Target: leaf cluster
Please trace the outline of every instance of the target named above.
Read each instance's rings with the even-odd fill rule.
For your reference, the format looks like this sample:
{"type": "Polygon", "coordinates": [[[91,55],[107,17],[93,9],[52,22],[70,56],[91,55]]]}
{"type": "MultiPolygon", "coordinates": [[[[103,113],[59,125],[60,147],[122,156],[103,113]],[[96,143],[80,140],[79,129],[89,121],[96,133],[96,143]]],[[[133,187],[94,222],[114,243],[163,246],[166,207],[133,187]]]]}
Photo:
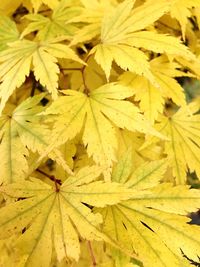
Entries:
{"type": "Polygon", "coordinates": [[[200,100],[199,95],[200,81],[200,0],[194,0],[54,0],[4,0],[0,7],[0,209],[0,267],[82,267],[86,266],[113,267],[186,267],[199,264],[200,250],[200,227],[190,223],[189,214],[196,211],[200,206],[199,182],[200,178],[200,100]]]}

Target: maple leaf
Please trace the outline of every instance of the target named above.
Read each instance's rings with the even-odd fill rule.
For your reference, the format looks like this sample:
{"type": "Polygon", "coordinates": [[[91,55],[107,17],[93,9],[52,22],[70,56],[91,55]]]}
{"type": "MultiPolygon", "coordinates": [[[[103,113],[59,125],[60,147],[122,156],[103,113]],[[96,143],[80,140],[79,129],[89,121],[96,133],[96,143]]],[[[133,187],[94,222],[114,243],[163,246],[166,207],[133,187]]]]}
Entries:
{"type": "Polygon", "coordinates": [[[200,1],[198,0],[174,0],[173,2],[172,0],[172,5],[170,11],[170,13],[172,17],[177,19],[180,24],[182,33],[183,39],[185,42],[185,38],[186,26],[188,22],[188,17],[189,19],[192,15],[192,13],[190,9],[194,7],[200,7],[200,1]]]}
{"type": "Polygon", "coordinates": [[[157,88],[152,84],[145,78],[141,76],[138,76],[130,72],[126,72],[121,78],[122,83],[127,83],[124,85],[129,85],[133,90],[135,97],[135,101],[140,101],[139,104],[141,111],[143,111],[146,118],[153,124],[159,113],[162,113],[164,106],[164,99],[161,92],[160,88],[157,88]]]}
{"type": "Polygon", "coordinates": [[[40,14],[29,14],[23,17],[31,21],[21,34],[21,38],[22,38],[26,35],[32,32],[37,31],[37,36],[39,40],[44,40],[51,39],[55,37],[64,35],[69,37],[74,34],[75,31],[77,31],[77,27],[68,21],[79,14],[81,10],[81,8],[77,6],[70,6],[70,2],[66,0],[62,0],[59,4],[54,10],[53,8],[53,13],[51,17],[46,17],[40,14]]]}
{"type": "Polygon", "coordinates": [[[107,79],[109,79],[113,59],[123,70],[129,70],[138,74],[143,75],[153,83],[155,84],[155,81],[150,69],[147,56],[137,48],[144,48],[156,52],[182,56],[194,61],[195,56],[189,51],[187,47],[181,44],[178,39],[166,35],[148,31],[144,29],[155,21],[170,9],[170,2],[165,0],[157,2],[150,0],[144,4],[132,10],[134,2],[129,0],[126,0],[120,4],[111,12],[106,14],[102,22],[101,33],[101,43],[97,45],[91,50],[90,54],[96,53],[94,57],[98,64],[100,64],[106,75],[107,79]]]}
{"type": "MultiPolygon", "coordinates": [[[[175,187],[168,183],[160,184],[160,180],[165,172],[167,165],[167,160],[157,161],[143,164],[128,176],[123,176],[122,167],[126,170],[126,164],[131,164],[126,160],[123,161],[115,173],[112,177],[113,182],[117,176],[117,181],[124,184],[135,191],[129,200],[123,201],[118,204],[102,209],[97,209],[97,211],[102,213],[104,220],[102,227],[102,231],[111,236],[126,247],[137,253],[146,267],[150,266],[161,267],[174,266],[179,267],[182,260],[182,254],[181,250],[190,258],[199,260],[197,256],[200,250],[200,245],[199,230],[198,226],[188,225],[189,218],[183,216],[194,209],[199,207],[200,201],[200,194],[199,190],[189,190],[189,187],[180,185],[175,187]],[[173,238],[168,237],[173,236],[173,238]]],[[[125,154],[125,158],[130,157],[125,154]]]]}
{"type": "Polygon", "coordinates": [[[122,74],[119,78],[120,82],[124,85],[129,86],[132,90],[135,96],[135,100],[140,102],[140,108],[144,113],[147,118],[153,123],[163,111],[165,101],[165,98],[169,98],[173,100],[174,103],[180,106],[186,106],[186,102],[184,90],[174,77],[189,76],[193,76],[189,73],[184,73],[177,68],[182,67],[177,63],[173,62],[169,62],[165,57],[161,56],[150,61],[151,70],[159,87],[155,87],[147,78],[140,76],[130,72],[126,72],[122,74]]]}
{"type": "Polygon", "coordinates": [[[71,42],[71,45],[75,45],[79,43],[83,43],[92,39],[100,34],[101,28],[101,23],[104,15],[108,9],[112,9],[113,8],[113,4],[106,0],[93,0],[92,2],[89,0],[81,0],[82,6],[83,4],[83,9],[80,15],[72,19],[71,22],[77,22],[85,25],[77,31],[71,42]]]}
{"type": "Polygon", "coordinates": [[[6,102],[15,89],[21,86],[30,72],[31,64],[33,61],[33,71],[37,80],[39,80],[42,85],[46,86],[47,90],[51,93],[54,99],[57,97],[58,79],[59,68],[57,64],[57,57],[68,58],[83,63],[83,61],[76,55],[72,49],[65,45],[56,43],[56,40],[52,40],[44,43],[38,43],[33,41],[23,40],[9,43],[9,47],[0,53],[0,62],[2,62],[0,66],[0,76],[2,82],[0,86],[0,96],[1,100],[0,113],[4,107],[6,102]]]}
{"type": "Polygon", "coordinates": [[[188,69],[199,79],[200,75],[200,66],[198,61],[196,61],[192,62],[188,60],[181,57],[178,57],[176,58],[177,60],[180,64],[188,69]]]}
{"type": "Polygon", "coordinates": [[[131,96],[133,91],[130,88],[120,85],[110,83],[100,87],[97,89],[89,93],[89,96],[83,93],[71,90],[62,91],[66,96],[61,96],[58,100],[54,101],[50,107],[48,107],[44,114],[61,114],[56,117],[52,137],[52,144],[47,151],[48,151],[72,138],[81,131],[83,124],[85,125],[82,139],[85,146],[87,146],[87,151],[89,156],[93,156],[93,158],[96,163],[109,168],[112,166],[112,162],[116,160],[115,151],[118,145],[115,127],[125,128],[131,131],[138,131],[150,134],[157,135],[156,131],[151,127],[140,113],[138,108],[135,105],[128,101],[122,100],[131,96]],[[86,115],[86,120],[84,120],[86,115]]]}
{"type": "Polygon", "coordinates": [[[16,25],[11,19],[6,16],[1,15],[0,18],[0,51],[4,50],[7,46],[7,43],[13,42],[19,39],[19,33],[17,29],[16,25]]]}
{"type": "MultiPolygon", "coordinates": [[[[41,123],[43,117],[39,113],[45,109],[38,104],[44,96],[44,94],[41,94],[27,99],[15,108],[11,114],[3,114],[0,118],[0,160],[1,178],[1,182],[7,183],[16,182],[25,178],[25,174],[28,172],[28,168],[27,157],[29,154],[29,150],[36,152],[42,153],[44,149],[49,143],[49,139],[50,131],[46,125],[41,123]]],[[[65,169],[65,171],[72,172],[62,158],[59,151],[54,151],[51,155],[52,158],[57,160],[65,169]]]]}
{"type": "Polygon", "coordinates": [[[59,0],[31,0],[31,2],[33,6],[35,12],[37,13],[41,5],[44,4],[48,6],[52,9],[56,8],[58,6],[59,2],[59,0]]]}
{"type": "MultiPolygon", "coordinates": [[[[191,114],[196,113],[199,109],[199,106],[194,103],[192,103],[184,108],[180,108],[173,116],[169,117],[162,116],[159,123],[156,124],[156,129],[170,138],[170,141],[167,141],[164,146],[165,153],[168,155],[168,162],[170,167],[172,167],[174,177],[176,177],[176,184],[185,184],[186,180],[186,175],[188,168],[191,172],[195,171],[199,178],[200,174],[200,162],[199,158],[200,150],[200,129],[199,125],[200,121],[200,114],[191,114]]],[[[152,140],[147,141],[148,143],[154,141],[152,140]]]]}
{"type": "Polygon", "coordinates": [[[0,222],[0,228],[4,229],[0,235],[1,238],[5,238],[15,233],[19,233],[25,227],[25,231],[18,239],[16,244],[24,261],[23,266],[38,266],[38,256],[42,254],[46,256],[40,259],[39,266],[46,267],[50,265],[53,243],[56,251],[59,262],[64,258],[69,257],[78,260],[80,252],[78,233],[84,238],[90,240],[101,240],[105,238],[107,242],[109,239],[99,231],[98,226],[102,221],[101,215],[92,213],[91,209],[86,204],[99,207],[116,204],[122,200],[129,198],[130,190],[124,186],[117,183],[104,182],[100,181],[94,181],[100,174],[102,170],[101,168],[95,166],[91,167],[86,167],[82,169],[74,176],[70,177],[58,188],[58,184],[52,187],[32,177],[30,181],[26,181],[1,187],[0,191],[7,196],[15,198],[22,197],[26,199],[9,205],[5,208],[1,209],[0,222]]]}
{"type": "MultiPolygon", "coordinates": [[[[103,242],[97,241],[84,241],[80,243],[81,247],[81,253],[80,258],[78,262],[73,261],[73,263],[72,262],[66,263],[66,261],[64,260],[60,262],[54,261],[53,264],[56,264],[57,267],[62,267],[64,264],[64,267],[69,267],[73,264],[73,267],[80,267],[78,266],[85,267],[89,267],[91,264],[91,257],[90,250],[87,248],[91,248],[94,254],[95,260],[96,265],[100,267],[106,266],[107,267],[113,267],[114,262],[112,258],[111,257],[110,253],[105,253],[105,247],[103,242]]],[[[133,267],[137,267],[139,266],[135,266],[133,267]]]]}
{"type": "Polygon", "coordinates": [[[9,119],[6,119],[3,115],[0,120],[0,136],[1,140],[0,145],[1,143],[0,149],[1,157],[0,155],[1,179],[1,183],[3,182],[7,182],[7,183],[15,181],[19,179],[23,179],[23,178],[25,174],[28,170],[28,165],[25,156],[29,155],[28,154],[28,150],[23,145],[20,140],[19,136],[16,135],[16,131],[11,129],[12,125],[9,119]]]}
{"type": "MultiPolygon", "coordinates": [[[[74,140],[71,140],[67,142],[59,147],[58,147],[57,151],[59,151],[62,156],[65,162],[65,166],[67,164],[70,168],[71,170],[75,170],[74,166],[74,162],[73,158],[76,156],[77,148],[74,142],[74,140]]],[[[57,176],[62,180],[60,181],[65,181],[67,178],[69,174],[69,171],[66,172],[66,168],[65,167],[64,168],[62,163],[56,162],[59,164],[56,164],[55,169],[55,176],[57,176]]],[[[82,166],[82,167],[86,166],[86,164],[82,166]]],[[[55,161],[56,159],[58,157],[55,157],[55,161]]],[[[55,156],[55,152],[54,150],[54,154],[55,156]]],[[[87,165],[89,165],[88,163],[87,165]]],[[[52,158],[52,155],[51,156],[52,158]]],[[[77,169],[76,170],[77,172],[77,169]]]]}

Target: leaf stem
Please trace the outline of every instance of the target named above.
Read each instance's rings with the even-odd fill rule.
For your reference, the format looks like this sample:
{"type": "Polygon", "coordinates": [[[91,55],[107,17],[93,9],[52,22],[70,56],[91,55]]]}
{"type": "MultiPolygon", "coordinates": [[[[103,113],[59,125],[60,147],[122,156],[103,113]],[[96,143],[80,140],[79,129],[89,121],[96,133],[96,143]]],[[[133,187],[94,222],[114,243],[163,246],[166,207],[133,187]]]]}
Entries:
{"type": "Polygon", "coordinates": [[[51,11],[51,9],[49,8],[44,10],[38,11],[39,14],[51,11]]]}
{"type": "Polygon", "coordinates": [[[66,71],[64,70],[69,71],[82,71],[82,68],[77,68],[79,67],[75,68],[76,67],[72,68],[60,68],[61,71],[66,71]]]}
{"type": "MultiPolygon", "coordinates": [[[[82,76],[83,84],[84,88],[84,92],[88,95],[90,91],[86,84],[85,75],[85,73],[84,73],[87,66],[88,65],[84,65],[84,66],[80,68],[76,67],[72,68],[64,68],[60,67],[60,69],[64,76],[63,70],[64,71],[80,71],[82,76]]],[[[92,55],[87,55],[86,60],[85,58],[85,63],[87,63],[89,59],[91,56],[92,55]]]]}
{"type": "MultiPolygon", "coordinates": [[[[83,81],[84,88],[84,92],[88,95],[90,91],[86,84],[85,75],[85,73],[84,73],[87,66],[88,65],[84,65],[81,70],[82,77],[83,81]]],[[[87,55],[86,60],[85,58],[85,63],[87,63],[89,59],[91,56],[92,55],[87,55]]]]}
{"type": "Polygon", "coordinates": [[[92,264],[94,267],[98,265],[97,264],[94,254],[91,243],[91,241],[88,241],[88,246],[91,258],[92,262],[92,264]]]}
{"type": "Polygon", "coordinates": [[[55,186],[56,192],[59,192],[59,186],[63,184],[62,183],[60,179],[56,179],[56,177],[52,175],[50,175],[46,173],[38,168],[37,167],[36,171],[42,174],[48,178],[55,183],[55,186]]]}

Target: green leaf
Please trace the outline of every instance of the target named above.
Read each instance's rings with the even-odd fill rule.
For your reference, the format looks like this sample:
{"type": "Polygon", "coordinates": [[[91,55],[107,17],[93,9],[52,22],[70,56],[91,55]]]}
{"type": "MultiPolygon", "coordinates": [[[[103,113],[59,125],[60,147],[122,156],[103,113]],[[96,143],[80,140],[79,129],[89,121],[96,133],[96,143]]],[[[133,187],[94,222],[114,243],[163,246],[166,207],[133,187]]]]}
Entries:
{"type": "Polygon", "coordinates": [[[32,32],[37,31],[37,36],[39,40],[46,40],[51,39],[58,36],[64,36],[62,35],[69,36],[69,37],[73,35],[76,30],[77,32],[77,27],[71,23],[69,21],[75,17],[80,13],[81,9],[81,8],[77,6],[70,6],[70,2],[66,0],[62,0],[53,11],[53,13],[51,17],[46,17],[40,14],[35,14],[37,13],[31,14],[26,15],[23,17],[31,21],[21,34],[21,38],[22,38],[26,35],[32,32]]]}

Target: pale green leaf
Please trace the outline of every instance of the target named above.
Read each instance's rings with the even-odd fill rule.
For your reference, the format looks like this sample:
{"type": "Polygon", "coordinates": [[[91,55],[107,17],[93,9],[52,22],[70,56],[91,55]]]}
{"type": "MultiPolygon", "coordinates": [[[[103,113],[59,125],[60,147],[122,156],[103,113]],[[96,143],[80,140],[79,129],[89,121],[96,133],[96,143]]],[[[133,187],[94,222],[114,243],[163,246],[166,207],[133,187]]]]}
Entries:
{"type": "Polygon", "coordinates": [[[17,40],[19,37],[19,33],[17,29],[16,24],[10,19],[6,16],[1,15],[0,18],[0,51],[5,49],[7,47],[7,43],[13,42],[17,40]]]}
{"type": "Polygon", "coordinates": [[[30,33],[36,31],[38,31],[37,36],[40,40],[45,40],[64,35],[69,36],[73,35],[74,33],[77,29],[73,24],[69,23],[69,19],[70,20],[75,16],[79,14],[81,10],[81,8],[74,6],[70,6],[70,2],[66,0],[62,0],[53,11],[53,13],[51,17],[46,17],[42,15],[38,14],[29,14],[23,17],[31,21],[21,34],[21,38],[30,33]]]}
{"type": "Polygon", "coordinates": [[[28,154],[28,151],[23,145],[15,129],[13,131],[13,123],[8,119],[2,116],[1,118],[0,125],[0,160],[1,178],[1,182],[8,183],[15,182],[23,179],[28,169],[28,165],[25,156],[29,155],[28,154]]]}
{"type": "Polygon", "coordinates": [[[130,175],[133,167],[133,158],[131,149],[130,147],[127,151],[114,167],[112,174],[112,180],[117,182],[121,182],[122,183],[127,180],[127,179],[130,175]],[[121,180],[122,178],[123,180],[123,181],[121,180]]]}

